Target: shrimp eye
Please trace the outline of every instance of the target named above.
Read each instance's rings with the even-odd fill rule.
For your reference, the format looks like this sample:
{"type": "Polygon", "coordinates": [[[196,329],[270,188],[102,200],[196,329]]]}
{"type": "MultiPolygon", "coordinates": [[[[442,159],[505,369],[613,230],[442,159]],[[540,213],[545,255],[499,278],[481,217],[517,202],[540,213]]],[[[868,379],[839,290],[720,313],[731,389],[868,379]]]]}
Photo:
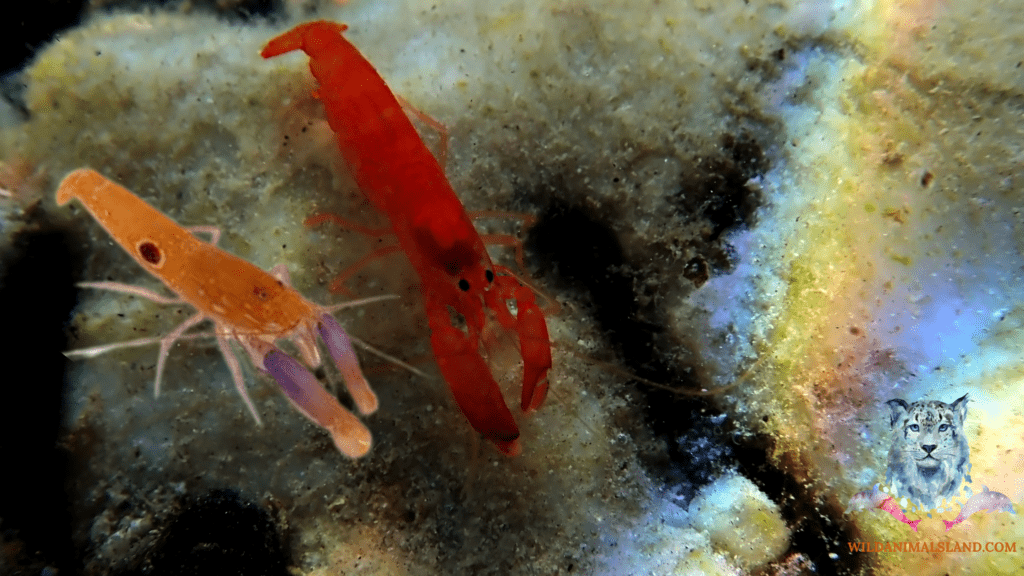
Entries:
{"type": "Polygon", "coordinates": [[[492,271],[490,270],[486,270],[485,272],[485,276],[488,283],[492,283],[494,279],[494,275],[492,271]]]}
{"type": "Polygon", "coordinates": [[[469,282],[465,279],[460,279],[458,283],[459,289],[465,292],[469,291],[470,287],[469,282]]]}
{"type": "Polygon", "coordinates": [[[137,246],[137,250],[141,258],[152,265],[158,266],[163,263],[163,253],[157,245],[151,241],[147,240],[142,240],[137,246]]]}

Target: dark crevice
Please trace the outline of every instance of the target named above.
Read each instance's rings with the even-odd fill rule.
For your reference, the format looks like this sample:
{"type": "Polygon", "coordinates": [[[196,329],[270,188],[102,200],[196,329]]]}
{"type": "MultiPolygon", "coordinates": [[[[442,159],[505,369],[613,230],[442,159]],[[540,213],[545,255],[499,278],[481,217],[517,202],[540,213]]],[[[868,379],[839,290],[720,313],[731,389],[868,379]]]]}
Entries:
{"type": "Polygon", "coordinates": [[[0,333],[0,347],[8,364],[0,410],[0,452],[3,456],[3,472],[0,476],[0,518],[4,540],[15,545],[6,548],[6,552],[15,554],[4,559],[18,570],[34,573],[47,566],[59,570],[61,574],[74,574],[76,568],[68,497],[65,488],[68,466],[68,456],[60,446],[63,415],[66,408],[64,377],[66,361],[62,353],[66,345],[64,329],[76,301],[74,264],[81,259],[70,253],[68,237],[56,231],[38,231],[17,236],[11,250],[0,252],[0,314],[5,328],[0,333]]]}
{"type": "Polygon", "coordinates": [[[662,329],[657,322],[646,320],[634,294],[633,277],[625,271],[625,261],[621,245],[611,228],[594,217],[581,207],[553,201],[540,216],[538,223],[531,228],[526,243],[526,249],[542,260],[541,271],[550,273],[562,287],[569,287],[583,293],[595,319],[610,342],[630,367],[646,377],[665,376],[667,368],[653,353],[655,337],[662,329]]]}
{"type": "Polygon", "coordinates": [[[266,510],[242,498],[237,492],[230,490],[215,490],[203,496],[188,499],[181,509],[164,523],[158,542],[146,555],[131,574],[150,576],[232,576],[287,576],[290,562],[285,544],[272,517],[266,510]]]}
{"type": "Polygon", "coordinates": [[[3,32],[0,36],[0,77],[5,77],[23,67],[34,55],[39,48],[50,42],[62,31],[78,24],[82,15],[85,0],[37,0],[30,2],[17,2],[15,7],[5,4],[3,32]]]}
{"type": "Polygon", "coordinates": [[[243,22],[248,22],[260,19],[274,19],[283,15],[284,11],[285,0],[95,0],[93,7],[109,12],[130,10],[135,11],[158,9],[167,12],[187,12],[200,11],[217,15],[230,21],[243,22]]]}
{"type": "MultiPolygon", "coordinates": [[[[557,287],[570,288],[580,293],[609,344],[622,359],[626,367],[640,377],[694,391],[700,387],[697,367],[673,363],[665,349],[679,349],[681,343],[667,343],[663,317],[657,310],[641,309],[634,290],[634,279],[625,260],[621,246],[611,227],[597,219],[586,208],[553,201],[529,232],[526,248],[541,264],[541,271],[549,273],[557,287]]],[[[644,414],[655,436],[667,440],[668,454],[650,456],[664,461],[650,463],[668,476],[666,483],[699,487],[715,476],[716,471],[697,466],[690,454],[682,450],[676,440],[701,424],[704,418],[701,414],[710,408],[705,398],[681,395],[655,388],[638,386],[644,398],[644,414]]]]}
{"type": "Polygon", "coordinates": [[[692,169],[680,175],[679,188],[669,199],[672,205],[676,207],[682,220],[705,221],[710,229],[704,241],[708,248],[715,248],[722,234],[738,227],[754,226],[756,209],[761,203],[760,194],[746,185],[748,181],[764,173],[768,166],[762,147],[747,135],[734,136],[728,135],[722,138],[720,154],[713,157],[695,159],[692,169]]]}
{"type": "Polygon", "coordinates": [[[768,463],[766,455],[773,451],[774,441],[762,435],[754,435],[733,446],[737,472],[754,482],[765,495],[780,506],[783,518],[792,531],[789,550],[786,555],[800,553],[813,563],[817,575],[862,574],[866,568],[862,561],[863,555],[850,551],[847,543],[858,539],[850,529],[851,525],[843,519],[843,508],[826,503],[817,502],[811,488],[790,473],[768,463]]]}
{"type": "MultiPolygon", "coordinates": [[[[522,191],[523,196],[547,205],[536,224],[530,229],[526,243],[527,254],[554,288],[573,290],[592,315],[608,343],[629,370],[639,376],[690,392],[713,387],[704,377],[700,359],[685,342],[677,341],[665,324],[667,315],[655,305],[663,299],[646,297],[641,307],[639,287],[645,285],[637,270],[657,273],[658,264],[640,266],[626,260],[614,224],[616,208],[565,199],[590,198],[590,190],[575,190],[557,176],[544,185],[522,191]]],[[[849,558],[839,545],[851,539],[839,511],[817,507],[810,490],[789,473],[770,464],[771,439],[745,434],[716,407],[714,397],[681,394],[637,383],[641,408],[653,436],[660,440],[657,447],[641,449],[641,461],[684,505],[705,485],[727,470],[736,470],[753,481],[781,508],[787,523],[794,527],[791,551],[812,560],[819,574],[856,573],[862,570],[857,558],[849,558]],[[838,554],[839,562],[828,556],[838,554]]],[[[747,184],[769,168],[761,146],[747,135],[723,137],[720,156],[697,159],[689,171],[679,175],[679,189],[668,198],[677,211],[673,217],[684,223],[695,223],[708,232],[687,247],[700,256],[686,263],[682,274],[699,286],[711,276],[730,270],[736,255],[725,239],[728,232],[756,224],[756,212],[762,201],[758,186],[747,184]]],[[[667,284],[678,283],[678,278],[663,278],[667,284]]]]}
{"type": "Polygon", "coordinates": [[[25,87],[20,73],[29,63],[39,50],[59,38],[61,33],[82,23],[93,12],[164,10],[170,12],[189,10],[204,10],[231,21],[244,23],[279,19],[284,15],[284,0],[161,0],[49,0],[38,0],[30,2],[19,2],[16,7],[5,7],[3,34],[0,34],[0,98],[7,102],[17,111],[22,120],[27,119],[28,111],[23,98],[25,87]]]}

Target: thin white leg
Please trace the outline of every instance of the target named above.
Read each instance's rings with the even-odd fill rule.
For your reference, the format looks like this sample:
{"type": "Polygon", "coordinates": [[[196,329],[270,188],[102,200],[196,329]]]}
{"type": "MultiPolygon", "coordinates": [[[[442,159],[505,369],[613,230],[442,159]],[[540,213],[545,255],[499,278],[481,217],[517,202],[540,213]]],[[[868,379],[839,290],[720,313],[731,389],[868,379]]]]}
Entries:
{"type": "Polygon", "coordinates": [[[155,379],[154,394],[155,398],[159,396],[162,375],[167,357],[171,347],[182,335],[188,329],[208,318],[200,312],[185,321],[161,339],[155,379]]]}
{"type": "Polygon", "coordinates": [[[262,425],[261,419],[257,412],[253,403],[246,390],[240,364],[229,344],[228,339],[220,330],[215,330],[219,347],[231,373],[234,384],[250,412],[256,421],[258,425],[262,425]]]}

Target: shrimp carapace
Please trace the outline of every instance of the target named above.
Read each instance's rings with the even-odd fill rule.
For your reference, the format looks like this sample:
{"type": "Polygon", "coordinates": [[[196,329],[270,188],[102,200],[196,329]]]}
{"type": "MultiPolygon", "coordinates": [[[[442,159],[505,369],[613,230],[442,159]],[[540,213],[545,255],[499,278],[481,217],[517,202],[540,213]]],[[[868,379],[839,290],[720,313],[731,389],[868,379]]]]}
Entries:
{"type": "MultiPolygon", "coordinates": [[[[378,401],[360,370],[349,337],[326,308],[307,301],[289,285],[286,268],[278,267],[271,274],[200,239],[132,193],[90,169],[78,169],[67,176],[59,186],[55,197],[60,206],[77,198],[109,234],[145,269],[164,283],[181,299],[199,311],[160,340],[154,392],[159,394],[164,363],[172,345],[192,327],[208,318],[214,325],[214,333],[238,391],[258,423],[260,418],[245,388],[240,367],[229,345],[234,340],[246,350],[255,366],[274,377],[292,404],[312,421],[327,430],[341,453],[354,458],[365,455],[372,443],[369,430],[324,389],[306,367],[283,353],[273,342],[283,338],[293,341],[307,366],[319,366],[321,360],[316,341],[318,334],[339,370],[358,409],[365,415],[377,410],[378,401]]],[[[81,285],[141,296],[161,303],[176,301],[139,287],[111,282],[83,283],[81,285]]],[[[375,298],[347,304],[353,305],[382,299],[375,298]]],[[[203,229],[214,234],[214,243],[220,234],[215,230],[203,229]]]]}
{"type": "Polygon", "coordinates": [[[363,192],[376,207],[387,215],[403,249],[417,268],[429,269],[432,275],[443,274],[453,287],[468,286],[471,291],[479,293],[488,288],[487,273],[493,271],[482,241],[435,158],[425,146],[397,99],[374,68],[342,34],[349,27],[339,23],[318,21],[302,24],[268,42],[260,54],[266,58],[301,49],[309,55],[311,72],[320,85],[317,96],[324,104],[328,123],[335,133],[342,156],[363,192]]]}
{"type": "Polygon", "coordinates": [[[326,21],[303,23],[269,41],[260,54],[266,59],[298,49],[310,56],[309,68],[319,85],[315,95],[323,102],[328,123],[336,135],[339,150],[361,190],[374,205],[388,216],[395,236],[419,277],[431,331],[431,344],[441,370],[459,406],[474,428],[508,455],[519,453],[519,428],[505,404],[493,373],[485,360],[488,343],[512,340],[523,363],[523,394],[520,408],[525,412],[539,408],[545,397],[551,361],[546,322],[531,292],[506,269],[493,264],[478,233],[436,159],[426,147],[399,102],[374,68],[342,34],[348,26],[326,21]],[[504,332],[508,337],[481,339],[485,328],[488,333],[504,332]],[[453,311],[466,325],[453,325],[453,311]],[[511,314],[508,302],[513,300],[518,314],[511,314]]]}

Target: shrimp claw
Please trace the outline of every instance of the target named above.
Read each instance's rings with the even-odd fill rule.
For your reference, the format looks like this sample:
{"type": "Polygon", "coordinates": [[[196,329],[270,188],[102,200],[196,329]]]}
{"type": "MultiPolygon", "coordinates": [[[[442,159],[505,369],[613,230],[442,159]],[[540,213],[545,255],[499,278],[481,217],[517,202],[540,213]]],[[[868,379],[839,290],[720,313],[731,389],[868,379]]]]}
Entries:
{"type": "Polygon", "coordinates": [[[492,376],[488,366],[465,333],[450,324],[446,313],[430,313],[431,342],[441,374],[447,382],[458,406],[473,428],[493,443],[504,455],[515,456],[522,452],[518,439],[520,433],[515,421],[504,401],[500,388],[492,376]]]}
{"type": "Polygon", "coordinates": [[[318,330],[335,365],[339,370],[349,392],[361,414],[366,415],[372,414],[378,407],[378,400],[361,371],[349,336],[335,319],[329,314],[325,313],[320,318],[318,330]]]}
{"type": "Polygon", "coordinates": [[[309,419],[329,432],[338,450],[350,458],[359,458],[369,451],[372,441],[371,433],[352,413],[340,406],[336,399],[324,390],[315,376],[300,363],[275,347],[264,355],[263,367],[277,382],[295,408],[309,419]]]}
{"type": "Polygon", "coordinates": [[[546,397],[548,386],[548,373],[552,366],[550,344],[546,322],[543,314],[537,305],[532,290],[525,286],[519,286],[514,293],[518,308],[516,330],[520,341],[521,355],[524,361],[521,408],[525,413],[538,409],[543,403],[546,397]]]}

